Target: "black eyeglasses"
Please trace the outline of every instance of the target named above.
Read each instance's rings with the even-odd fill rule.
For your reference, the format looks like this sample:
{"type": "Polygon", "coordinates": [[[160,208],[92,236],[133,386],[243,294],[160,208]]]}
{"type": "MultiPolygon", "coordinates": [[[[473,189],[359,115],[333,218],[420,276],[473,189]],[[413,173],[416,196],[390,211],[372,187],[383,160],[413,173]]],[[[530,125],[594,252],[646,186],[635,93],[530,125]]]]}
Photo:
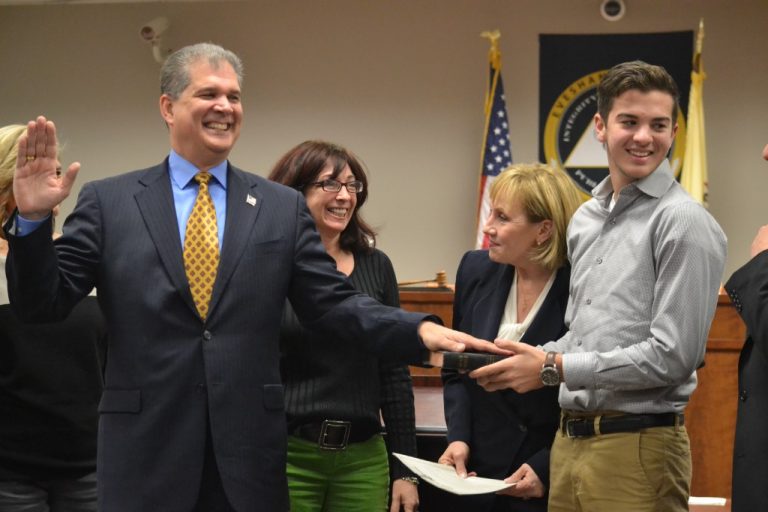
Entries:
{"type": "Polygon", "coordinates": [[[353,194],[362,192],[364,187],[363,182],[356,180],[345,183],[341,183],[340,181],[333,179],[327,179],[322,181],[312,182],[309,184],[316,187],[320,187],[327,192],[339,192],[343,185],[351,195],[353,194]]]}

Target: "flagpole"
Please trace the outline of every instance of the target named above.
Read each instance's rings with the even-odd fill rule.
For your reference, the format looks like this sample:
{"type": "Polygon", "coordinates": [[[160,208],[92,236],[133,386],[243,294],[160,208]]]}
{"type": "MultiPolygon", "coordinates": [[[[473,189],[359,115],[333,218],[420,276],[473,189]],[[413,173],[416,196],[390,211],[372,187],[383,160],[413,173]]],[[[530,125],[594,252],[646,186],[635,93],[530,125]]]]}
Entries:
{"type": "Polygon", "coordinates": [[[500,31],[497,29],[490,31],[483,31],[480,36],[489,40],[490,44],[489,55],[489,64],[494,71],[493,75],[488,77],[484,107],[485,120],[484,118],[483,140],[481,145],[480,166],[480,175],[481,179],[478,180],[477,193],[478,200],[476,216],[476,226],[480,221],[482,209],[483,183],[482,177],[483,173],[483,165],[485,157],[489,122],[495,88],[501,64],[501,60],[498,42],[501,36],[500,31]]]}
{"type": "MultiPolygon", "coordinates": [[[[485,31],[481,33],[481,37],[488,39],[490,43],[489,56],[489,62],[491,66],[496,72],[493,77],[494,82],[496,80],[496,76],[501,66],[501,56],[499,48],[499,40],[501,36],[500,31],[498,29],[491,31],[485,31]]],[[[485,108],[486,116],[489,112],[492,104],[493,97],[492,96],[493,84],[489,83],[489,86],[486,91],[485,108]]]]}
{"type": "Polygon", "coordinates": [[[511,150],[509,140],[507,116],[501,74],[501,54],[499,47],[500,34],[499,30],[481,32],[481,37],[489,39],[490,44],[489,55],[489,70],[484,109],[485,119],[480,163],[478,176],[475,248],[487,248],[487,238],[482,231],[490,210],[489,190],[493,181],[500,171],[511,164],[511,150]]]}
{"type": "Polygon", "coordinates": [[[696,41],[696,47],[692,63],[691,82],[688,111],[685,152],[683,159],[683,166],[680,178],[680,182],[684,189],[696,200],[705,206],[707,205],[708,182],[703,99],[703,83],[706,76],[704,71],[702,54],[704,37],[704,22],[702,17],[700,21],[696,41]]]}

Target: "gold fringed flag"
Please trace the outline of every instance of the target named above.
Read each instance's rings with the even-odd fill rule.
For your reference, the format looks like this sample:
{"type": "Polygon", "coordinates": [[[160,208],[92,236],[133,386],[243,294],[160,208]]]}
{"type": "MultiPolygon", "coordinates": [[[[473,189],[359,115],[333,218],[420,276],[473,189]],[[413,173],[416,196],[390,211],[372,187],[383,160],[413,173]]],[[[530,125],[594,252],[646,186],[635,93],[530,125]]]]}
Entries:
{"type": "Polygon", "coordinates": [[[703,69],[702,51],[704,34],[703,20],[701,20],[698,33],[691,77],[685,150],[680,180],[681,184],[692,197],[705,206],[707,206],[708,183],[704,113],[703,104],[703,83],[706,76],[703,69]]]}
{"type": "Polygon", "coordinates": [[[498,46],[500,35],[499,30],[484,32],[480,35],[489,39],[491,43],[489,58],[490,63],[489,84],[485,102],[485,126],[478,193],[476,248],[488,248],[488,241],[482,230],[491,210],[489,194],[491,185],[498,174],[512,163],[507,112],[501,73],[501,56],[498,46]]]}

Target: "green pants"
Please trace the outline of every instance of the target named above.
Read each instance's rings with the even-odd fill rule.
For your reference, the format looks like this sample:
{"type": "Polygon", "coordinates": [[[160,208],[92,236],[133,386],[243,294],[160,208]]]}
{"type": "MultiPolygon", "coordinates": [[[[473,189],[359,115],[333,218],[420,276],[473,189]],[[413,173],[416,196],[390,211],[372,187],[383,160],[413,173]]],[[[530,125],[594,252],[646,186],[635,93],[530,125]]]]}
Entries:
{"type": "Polygon", "coordinates": [[[581,438],[569,438],[561,430],[556,435],[551,452],[549,501],[548,512],[667,512],[688,511],[687,501],[690,493],[691,461],[689,438],[684,427],[671,426],[650,428],[636,432],[607,434],[581,438]]]}
{"type": "Polygon", "coordinates": [[[291,512],[373,512],[386,510],[388,500],[389,480],[388,457],[384,441],[379,434],[367,441],[349,444],[347,448],[339,451],[321,450],[317,444],[292,436],[288,437],[287,473],[291,507],[291,512]]]}

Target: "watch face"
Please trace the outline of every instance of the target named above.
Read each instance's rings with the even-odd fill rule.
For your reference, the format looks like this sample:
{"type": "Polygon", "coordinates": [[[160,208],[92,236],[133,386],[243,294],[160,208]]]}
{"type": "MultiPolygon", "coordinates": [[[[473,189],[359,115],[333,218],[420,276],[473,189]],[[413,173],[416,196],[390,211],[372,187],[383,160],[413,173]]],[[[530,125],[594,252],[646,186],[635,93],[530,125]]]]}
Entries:
{"type": "Polygon", "coordinates": [[[556,368],[552,367],[543,367],[540,373],[542,381],[545,386],[554,386],[560,384],[560,380],[559,375],[556,368]]]}

